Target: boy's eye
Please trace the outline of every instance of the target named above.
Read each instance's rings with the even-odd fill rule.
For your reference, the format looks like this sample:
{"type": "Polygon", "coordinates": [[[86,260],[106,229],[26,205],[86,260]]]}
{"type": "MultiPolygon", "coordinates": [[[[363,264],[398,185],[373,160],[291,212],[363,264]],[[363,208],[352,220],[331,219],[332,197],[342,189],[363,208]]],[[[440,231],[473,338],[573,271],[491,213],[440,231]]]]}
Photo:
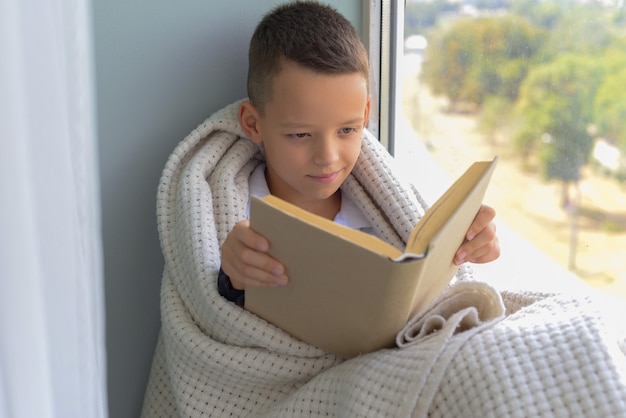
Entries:
{"type": "Polygon", "coordinates": [[[310,135],[307,133],[292,133],[294,134],[289,134],[287,135],[293,138],[300,139],[304,138],[310,135]]]}
{"type": "Polygon", "coordinates": [[[357,129],[355,128],[349,127],[345,127],[347,128],[341,128],[340,131],[341,134],[347,135],[357,131],[357,129]]]}

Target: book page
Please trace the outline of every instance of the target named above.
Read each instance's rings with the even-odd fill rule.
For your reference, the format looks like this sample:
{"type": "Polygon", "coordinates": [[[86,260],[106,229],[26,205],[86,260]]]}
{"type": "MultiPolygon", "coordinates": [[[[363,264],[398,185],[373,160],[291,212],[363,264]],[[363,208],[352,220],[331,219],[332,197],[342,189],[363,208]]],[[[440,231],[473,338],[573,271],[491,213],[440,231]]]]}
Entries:
{"type": "MultiPolygon", "coordinates": [[[[457,211],[467,211],[470,223],[478,211],[496,162],[497,157],[491,161],[477,162],[471,165],[435,203],[420,220],[412,232],[407,243],[405,253],[409,257],[424,257],[428,251],[428,246],[434,237],[457,211]],[[481,194],[472,203],[470,208],[467,203],[468,198],[473,193],[481,194]]],[[[458,231],[464,235],[466,231],[458,231]]]]}

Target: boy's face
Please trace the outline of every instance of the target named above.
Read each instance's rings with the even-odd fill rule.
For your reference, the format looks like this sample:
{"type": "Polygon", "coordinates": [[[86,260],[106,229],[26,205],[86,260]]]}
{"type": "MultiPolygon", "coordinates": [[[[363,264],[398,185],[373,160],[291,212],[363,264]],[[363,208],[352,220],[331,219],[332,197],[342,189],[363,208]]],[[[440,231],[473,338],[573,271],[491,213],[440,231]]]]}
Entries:
{"type": "Polygon", "coordinates": [[[353,168],[360,153],[361,136],[369,115],[370,102],[365,79],[360,73],[333,75],[320,74],[291,62],[283,61],[282,69],[274,79],[271,100],[265,105],[263,115],[249,103],[244,103],[240,110],[240,119],[243,129],[252,141],[263,144],[267,165],[266,177],[272,194],[303,208],[313,208],[333,197],[353,168]]]}

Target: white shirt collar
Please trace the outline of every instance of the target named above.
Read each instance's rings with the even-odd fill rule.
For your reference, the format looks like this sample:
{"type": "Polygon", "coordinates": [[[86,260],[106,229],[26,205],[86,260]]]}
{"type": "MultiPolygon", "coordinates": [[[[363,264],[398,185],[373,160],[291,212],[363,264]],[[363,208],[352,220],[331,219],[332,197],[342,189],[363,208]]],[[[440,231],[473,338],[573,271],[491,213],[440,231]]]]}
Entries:
{"type": "MultiPolygon", "coordinates": [[[[353,201],[343,194],[342,195],[340,211],[337,214],[334,220],[337,224],[343,225],[353,229],[361,230],[365,232],[372,233],[373,228],[360,210],[353,201]]],[[[249,187],[250,195],[262,198],[270,194],[265,175],[265,164],[259,164],[252,173],[249,179],[249,187]]],[[[248,207],[248,218],[249,216],[249,205],[248,207]]]]}

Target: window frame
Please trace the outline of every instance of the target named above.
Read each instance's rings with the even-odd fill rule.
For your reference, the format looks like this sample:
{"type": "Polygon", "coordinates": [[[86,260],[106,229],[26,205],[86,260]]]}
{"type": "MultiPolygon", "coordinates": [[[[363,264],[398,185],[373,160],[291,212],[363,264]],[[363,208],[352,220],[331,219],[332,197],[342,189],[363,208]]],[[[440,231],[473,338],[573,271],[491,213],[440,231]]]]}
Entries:
{"type": "Polygon", "coordinates": [[[396,0],[363,0],[363,28],[364,40],[369,50],[370,72],[370,91],[372,98],[370,117],[368,128],[393,156],[395,151],[396,113],[401,107],[401,96],[396,93],[398,82],[397,59],[403,52],[404,22],[404,10],[405,2],[396,0]]]}

